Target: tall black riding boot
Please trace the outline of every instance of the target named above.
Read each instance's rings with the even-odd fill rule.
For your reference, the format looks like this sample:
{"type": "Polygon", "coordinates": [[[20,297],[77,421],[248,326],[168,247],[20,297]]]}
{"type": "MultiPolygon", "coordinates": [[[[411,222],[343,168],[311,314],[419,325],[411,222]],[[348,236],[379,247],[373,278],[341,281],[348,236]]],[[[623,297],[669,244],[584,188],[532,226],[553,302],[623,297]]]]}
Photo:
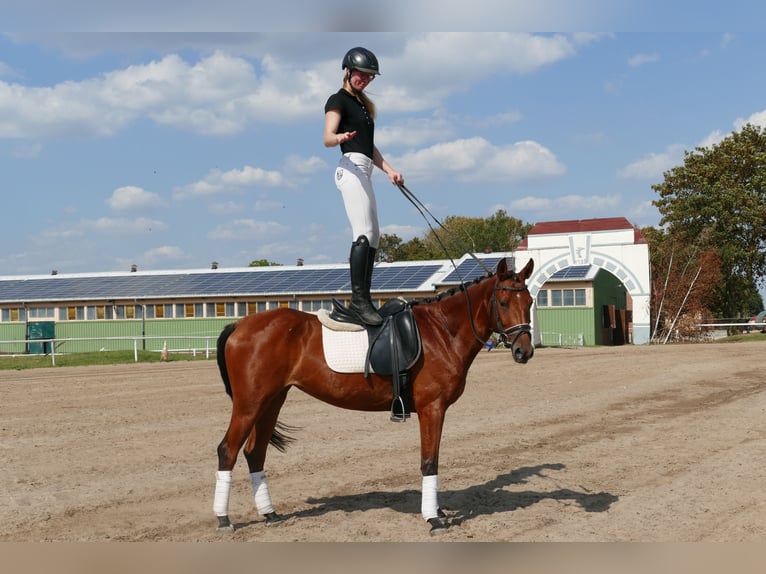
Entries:
{"type": "Polygon", "coordinates": [[[376,326],[383,324],[383,319],[372,305],[370,299],[370,284],[372,271],[371,267],[369,239],[362,234],[352,245],[350,253],[350,274],[352,289],[352,295],[349,309],[356,313],[365,324],[376,326]]]}
{"type": "Polygon", "coordinates": [[[371,295],[370,290],[371,292],[372,276],[374,271],[375,257],[377,250],[378,249],[370,247],[368,251],[368,259],[365,280],[365,288],[368,300],[370,301],[370,305],[374,308],[376,307],[372,302],[371,295]]]}

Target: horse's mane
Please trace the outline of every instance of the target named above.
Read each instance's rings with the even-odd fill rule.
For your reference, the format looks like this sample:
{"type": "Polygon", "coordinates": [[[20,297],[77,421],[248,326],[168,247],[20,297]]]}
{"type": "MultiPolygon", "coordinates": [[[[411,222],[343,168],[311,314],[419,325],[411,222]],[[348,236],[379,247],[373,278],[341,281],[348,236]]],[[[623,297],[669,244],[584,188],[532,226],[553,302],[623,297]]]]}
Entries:
{"type": "Polygon", "coordinates": [[[496,273],[490,273],[479,277],[471,281],[462,283],[432,296],[410,300],[408,303],[412,306],[437,302],[456,294],[456,293],[463,292],[471,286],[482,282],[496,275],[496,273]]]}

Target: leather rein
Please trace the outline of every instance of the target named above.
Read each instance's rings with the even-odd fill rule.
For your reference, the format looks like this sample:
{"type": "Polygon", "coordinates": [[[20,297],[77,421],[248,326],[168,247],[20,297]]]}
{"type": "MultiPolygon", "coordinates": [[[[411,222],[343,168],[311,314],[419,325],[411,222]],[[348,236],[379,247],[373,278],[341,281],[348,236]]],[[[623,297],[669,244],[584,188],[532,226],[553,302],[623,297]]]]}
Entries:
{"type": "MultiPolygon", "coordinates": [[[[498,285],[499,281],[499,276],[493,290],[492,303],[495,327],[492,331],[498,334],[501,341],[506,348],[512,347],[521,335],[526,333],[531,337],[531,325],[527,323],[518,324],[508,328],[504,328],[500,318],[496,296],[497,291],[525,291],[529,288],[524,284],[519,287],[507,287],[498,285]],[[513,340],[509,344],[508,337],[513,336],[513,340]]],[[[438,242],[449,256],[449,251],[440,239],[438,234],[431,224],[426,214],[432,218],[459,245],[488,273],[491,273],[479,258],[469,250],[455,237],[447,229],[414,195],[402,182],[397,185],[400,190],[422,215],[438,242]]],[[[465,293],[471,327],[476,340],[483,345],[485,342],[478,334],[474,323],[470,297],[468,296],[466,283],[462,282],[462,288],[465,293]]],[[[450,258],[456,271],[457,267],[451,257],[450,258]]]]}

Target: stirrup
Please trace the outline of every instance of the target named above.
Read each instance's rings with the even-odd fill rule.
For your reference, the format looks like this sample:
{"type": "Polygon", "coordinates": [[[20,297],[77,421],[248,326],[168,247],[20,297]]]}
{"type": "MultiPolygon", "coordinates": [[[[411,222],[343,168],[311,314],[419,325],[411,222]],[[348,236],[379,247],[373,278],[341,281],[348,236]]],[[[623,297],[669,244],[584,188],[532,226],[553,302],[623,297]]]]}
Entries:
{"type": "Polygon", "coordinates": [[[400,396],[394,398],[392,402],[390,414],[390,420],[393,422],[405,422],[411,415],[404,402],[404,399],[400,396]],[[399,407],[397,410],[397,406],[399,407]]]}

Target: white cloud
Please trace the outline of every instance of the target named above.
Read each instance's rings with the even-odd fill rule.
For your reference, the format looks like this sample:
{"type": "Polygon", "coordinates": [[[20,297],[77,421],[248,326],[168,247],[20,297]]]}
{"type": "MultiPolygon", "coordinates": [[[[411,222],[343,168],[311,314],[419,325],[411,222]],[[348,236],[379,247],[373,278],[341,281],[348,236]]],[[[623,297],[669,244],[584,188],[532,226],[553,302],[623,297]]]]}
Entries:
{"type": "Polygon", "coordinates": [[[126,186],[116,189],[106,201],[107,205],[112,209],[116,211],[123,211],[162,207],[166,203],[156,194],[135,186],[126,186]]]}
{"type": "Polygon", "coordinates": [[[142,234],[147,232],[162,231],[166,229],[167,225],[160,221],[141,217],[135,219],[102,217],[94,220],[83,220],[76,226],[80,229],[87,232],[95,232],[111,234],[132,235],[142,234]]]}
{"type": "Polygon", "coordinates": [[[721,142],[721,141],[726,136],[719,130],[715,130],[709,134],[698,144],[698,147],[702,147],[709,148],[721,142]]]}
{"type": "Polygon", "coordinates": [[[324,171],[328,169],[327,163],[323,160],[315,156],[307,158],[300,157],[295,155],[291,155],[284,161],[284,173],[297,174],[301,176],[305,176],[324,171]]]}
{"type": "Polygon", "coordinates": [[[758,127],[766,128],[766,110],[762,110],[754,113],[745,119],[741,118],[737,118],[734,123],[734,125],[737,130],[740,130],[748,123],[758,127]]]}
{"type": "Polygon", "coordinates": [[[515,182],[556,177],[565,173],[566,168],[549,149],[534,141],[524,141],[502,146],[496,146],[483,138],[475,137],[442,143],[408,154],[392,162],[407,177],[435,177],[435,173],[450,177],[455,177],[463,181],[476,181],[515,182]]]}
{"type": "Polygon", "coordinates": [[[648,54],[640,53],[636,54],[629,58],[628,63],[630,67],[638,67],[648,63],[653,63],[659,61],[659,55],[655,53],[648,54]]]}
{"type": "Polygon", "coordinates": [[[619,170],[617,174],[620,178],[628,179],[651,180],[662,179],[664,172],[682,163],[684,155],[684,146],[677,144],[669,146],[666,151],[662,153],[651,153],[641,159],[631,163],[619,170]]]}
{"type": "Polygon", "coordinates": [[[140,217],[135,219],[102,217],[97,219],[83,219],[74,224],[46,230],[35,236],[35,240],[45,244],[59,244],[69,240],[87,237],[89,234],[135,236],[167,229],[167,225],[162,221],[140,217]]]}
{"type": "Polygon", "coordinates": [[[17,72],[7,64],[0,60],[0,77],[18,77],[19,73],[17,72]]]}
{"type": "Polygon", "coordinates": [[[210,213],[222,215],[227,215],[231,214],[240,213],[243,209],[242,205],[232,201],[216,203],[209,204],[207,208],[210,213]]]}
{"type": "Polygon", "coordinates": [[[376,146],[383,151],[389,147],[415,148],[419,146],[452,137],[455,131],[454,122],[449,121],[445,118],[432,117],[428,118],[410,118],[390,123],[376,128],[375,133],[376,146]]]}
{"type": "Polygon", "coordinates": [[[180,247],[176,246],[163,246],[151,249],[145,252],[142,258],[146,263],[151,264],[159,263],[170,260],[176,260],[188,258],[180,247]]]}
{"type": "Polygon", "coordinates": [[[407,225],[388,224],[380,227],[383,234],[396,235],[404,241],[408,241],[417,236],[421,236],[424,232],[426,230],[422,227],[407,225]]]}
{"type": "MultiPolygon", "coordinates": [[[[190,62],[173,52],[157,59],[106,72],[97,76],[45,86],[30,86],[0,81],[0,138],[41,139],[56,137],[103,137],[112,135],[145,118],[176,129],[221,136],[241,133],[254,123],[292,124],[314,118],[329,94],[338,88],[340,77],[337,55],[325,58],[332,46],[306,54],[310,40],[300,43],[304,50],[299,59],[278,35],[264,38],[213,35],[224,49],[190,62]],[[232,54],[247,53],[247,58],[232,54]]],[[[386,82],[370,89],[374,100],[380,99],[387,113],[407,112],[437,109],[444,98],[466,89],[483,78],[500,73],[529,73],[574,55],[581,44],[594,41],[598,35],[538,35],[526,33],[437,33],[403,36],[390,42],[391,53],[385,57],[386,82]]],[[[186,48],[197,38],[198,49],[208,51],[216,42],[203,35],[184,35],[177,40],[143,36],[135,39],[162,51],[186,48]]],[[[62,34],[70,43],[115,42],[106,35],[87,39],[62,34]]],[[[12,74],[7,65],[0,69],[0,77],[12,74]]],[[[124,38],[116,40],[123,50],[127,48],[124,38]]],[[[411,145],[420,145],[428,140],[415,139],[411,145]]],[[[513,114],[500,119],[513,121],[513,114]]]]}
{"type": "Polygon", "coordinates": [[[33,87],[0,81],[0,138],[45,138],[61,136],[109,136],[145,116],[160,124],[205,134],[226,135],[241,132],[252,121],[294,121],[315,112],[313,94],[298,86],[278,86],[280,72],[259,79],[250,61],[219,52],[191,64],[174,53],[144,64],[133,65],[84,80],[62,82],[53,86],[33,87]]]}
{"type": "Polygon", "coordinates": [[[269,211],[285,207],[284,202],[267,198],[263,197],[265,198],[260,198],[255,201],[254,208],[257,211],[269,211]]]}
{"type": "Polygon", "coordinates": [[[202,180],[173,189],[173,198],[179,200],[208,196],[239,190],[243,188],[260,186],[269,187],[279,187],[287,184],[281,173],[245,165],[242,169],[234,169],[224,172],[219,169],[212,169],[202,180]]]}
{"type": "Polygon", "coordinates": [[[289,227],[279,223],[271,221],[258,221],[251,219],[239,219],[226,224],[220,225],[208,233],[208,238],[212,240],[250,240],[254,241],[258,240],[271,239],[274,235],[283,234],[289,231],[289,227]]]}

